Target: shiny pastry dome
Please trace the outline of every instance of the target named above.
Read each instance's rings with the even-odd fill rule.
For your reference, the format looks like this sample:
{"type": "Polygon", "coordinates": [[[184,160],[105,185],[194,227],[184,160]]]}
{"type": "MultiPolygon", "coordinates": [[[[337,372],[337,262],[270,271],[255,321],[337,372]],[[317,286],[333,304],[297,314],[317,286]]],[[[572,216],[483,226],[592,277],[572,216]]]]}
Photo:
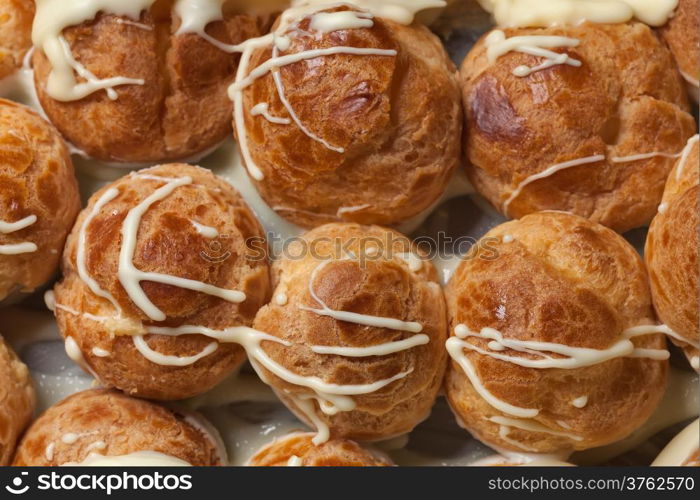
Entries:
{"type": "Polygon", "coordinates": [[[393,465],[388,458],[377,453],[364,449],[352,441],[340,439],[333,440],[317,445],[313,443],[314,433],[294,433],[276,440],[262,448],[249,460],[248,465],[258,467],[283,466],[308,467],[376,467],[393,465]]]}
{"type": "Polygon", "coordinates": [[[668,179],[659,212],[652,222],[646,242],[645,257],[650,279],[653,302],[658,316],[665,326],[665,331],[674,343],[683,348],[693,368],[700,371],[700,319],[698,299],[699,290],[698,281],[698,231],[700,227],[698,212],[700,174],[697,169],[700,162],[697,134],[690,140],[668,179]]]}
{"type": "Polygon", "coordinates": [[[700,91],[700,15],[697,0],[678,0],[678,6],[669,22],[660,29],[661,34],[673,54],[681,74],[686,82],[689,93],[697,104],[700,91]]]}
{"type": "Polygon", "coordinates": [[[118,388],[131,395],[164,400],[183,399],[209,390],[243,363],[246,354],[240,347],[211,337],[210,331],[251,325],[256,312],[268,299],[270,288],[265,235],[256,217],[233,187],[207,170],[182,164],[170,164],[135,172],[105,187],[94,195],[80,216],[66,245],[63,264],[63,278],[48,301],[53,308],[69,354],[107,386],[118,388]]]}
{"type": "Polygon", "coordinates": [[[56,272],[65,240],[80,209],[80,200],[73,166],[66,146],[58,131],[28,107],[0,98],[0,302],[19,293],[30,293],[46,283],[56,272]]]}
{"type": "Polygon", "coordinates": [[[565,453],[604,445],[622,439],[642,425],[651,414],[665,392],[669,352],[655,320],[644,265],[633,247],[613,231],[579,216],[556,212],[541,212],[498,226],[482,238],[471,258],[463,261],[445,289],[452,335],[446,346],[452,358],[445,384],[446,395],[459,423],[477,438],[496,449],[541,453],[565,453]]]}
{"type": "Polygon", "coordinates": [[[253,327],[269,336],[261,345],[261,356],[248,356],[261,377],[299,418],[319,432],[314,443],[322,443],[330,437],[369,441],[385,439],[409,432],[429,414],[441,385],[446,364],[446,315],[442,291],[432,264],[420,258],[407,239],[398,233],[378,227],[346,223],[324,225],[309,232],[290,245],[287,254],[273,264],[274,299],[259,311],[253,327]]]}
{"type": "Polygon", "coordinates": [[[232,0],[221,2],[206,0],[154,0],[69,3],[62,0],[46,0],[39,4],[33,32],[36,49],[33,59],[37,94],[42,107],[50,119],[68,140],[91,157],[107,162],[139,164],[179,160],[202,155],[230,135],[232,107],[225,90],[233,80],[240,55],[231,48],[251,37],[260,36],[269,26],[268,16],[249,15],[232,0]]]}
{"type": "Polygon", "coordinates": [[[15,447],[25,429],[31,421],[36,403],[36,397],[34,388],[28,368],[22,363],[11,348],[0,335],[0,466],[6,466],[10,464],[15,451],[15,447]]]}
{"type": "Polygon", "coordinates": [[[31,27],[35,9],[34,0],[0,0],[0,80],[13,74],[22,66],[25,55],[31,47],[31,27]]]}
{"type": "Polygon", "coordinates": [[[350,222],[391,225],[403,222],[425,211],[439,199],[460,159],[462,121],[455,69],[439,39],[424,26],[411,22],[416,12],[396,1],[393,10],[380,3],[358,2],[358,7],[325,1],[300,2],[284,13],[273,28],[273,34],[248,43],[238,77],[230,92],[235,105],[235,129],[244,161],[262,197],[282,217],[307,228],[331,222],[350,222]],[[382,17],[394,12],[396,17],[382,17]]]}
{"type": "Polygon", "coordinates": [[[696,131],[696,124],[688,109],[685,89],[668,49],[647,25],[635,22],[624,24],[597,24],[587,23],[570,26],[495,30],[484,36],[469,54],[460,71],[466,120],[466,152],[469,162],[467,171],[475,187],[501,212],[511,218],[519,218],[527,214],[548,209],[570,211],[622,232],[650,223],[661,198],[665,180],[688,139],[696,131]]]}
{"type": "Polygon", "coordinates": [[[227,458],[219,438],[201,418],[181,413],[147,401],[132,398],[113,390],[96,389],[84,391],[73,395],[49,409],[34,422],[20,442],[13,466],[26,466],[97,465],[102,461],[105,465],[198,466],[226,465],[227,458]]]}

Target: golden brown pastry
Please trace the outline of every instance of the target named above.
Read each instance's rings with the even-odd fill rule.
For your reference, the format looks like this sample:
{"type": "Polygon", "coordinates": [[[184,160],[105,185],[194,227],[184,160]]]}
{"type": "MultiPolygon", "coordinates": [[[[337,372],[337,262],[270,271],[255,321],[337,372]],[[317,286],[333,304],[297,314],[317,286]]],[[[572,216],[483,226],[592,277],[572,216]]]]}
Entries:
{"type": "Polygon", "coordinates": [[[179,164],[170,164],[140,171],[127,176],[97,192],[79,217],[66,246],[63,265],[64,279],[55,287],[54,310],[69,354],[88,369],[105,385],[118,388],[132,395],[165,400],[186,398],[209,390],[244,362],[245,352],[237,345],[220,341],[213,332],[239,326],[250,326],[257,311],[268,300],[270,289],[266,242],[263,231],[255,216],[232,186],[205,169],[179,164]]]}
{"type": "Polygon", "coordinates": [[[25,54],[31,48],[31,29],[35,6],[33,0],[0,0],[0,80],[15,73],[22,65],[25,54]]]}
{"type": "Polygon", "coordinates": [[[512,218],[547,209],[570,211],[622,232],[647,224],[655,214],[673,160],[696,129],[695,121],[687,111],[686,93],[669,51],[648,26],[638,23],[608,25],[586,23],[576,26],[495,31],[481,38],[460,69],[466,118],[466,150],[469,162],[468,173],[475,187],[501,212],[512,218]],[[551,58],[532,56],[520,51],[544,48],[551,51],[551,58]]]}
{"type": "Polygon", "coordinates": [[[49,280],[57,269],[65,239],[80,209],[78,187],[70,157],[65,144],[56,130],[29,108],[0,98],[0,301],[17,292],[31,292],[49,280]]]}
{"type": "Polygon", "coordinates": [[[409,240],[396,232],[378,227],[346,223],[325,225],[309,232],[289,246],[288,251],[273,267],[274,294],[271,303],[261,309],[255,319],[254,328],[284,342],[266,341],[261,344],[267,359],[249,356],[264,381],[271,385],[283,402],[300,418],[318,431],[317,444],[331,437],[368,441],[386,439],[409,432],[428,415],[439,391],[446,364],[446,315],[442,290],[436,281],[437,275],[431,263],[423,260],[411,249],[409,240]]]}
{"type": "Polygon", "coordinates": [[[117,391],[100,389],[84,391],[73,395],[47,410],[28,430],[18,447],[14,462],[14,466],[39,466],[88,465],[103,456],[137,460],[139,456],[162,460],[161,466],[170,459],[175,463],[179,460],[194,466],[210,466],[225,465],[227,460],[224,450],[220,448],[217,436],[212,435],[208,429],[193,418],[150,402],[129,397],[117,391]]]}
{"type": "Polygon", "coordinates": [[[496,227],[479,242],[477,251],[462,263],[450,281],[446,293],[452,336],[446,344],[452,359],[446,379],[446,395],[459,423],[481,441],[495,448],[520,452],[567,452],[604,445],[624,438],[646,421],[665,392],[668,355],[663,337],[655,326],[647,278],[641,259],[632,246],[610,229],[575,215],[558,212],[541,212],[496,227]]]}
{"type": "Polygon", "coordinates": [[[423,212],[441,197],[452,172],[460,162],[462,120],[454,66],[438,38],[421,24],[404,25],[351,6],[321,6],[289,23],[284,16],[275,29],[277,46],[262,45],[251,50],[246,75],[253,75],[236,84],[243,94],[236,118],[236,131],[245,162],[266,202],[282,216],[303,227],[314,227],[324,223],[345,221],[389,225],[402,222],[423,212]],[[284,58],[285,63],[275,72],[256,77],[256,69],[263,68],[274,57],[284,58]],[[327,16],[346,15],[350,12],[360,27],[327,16]]]}
{"type": "Polygon", "coordinates": [[[377,467],[393,465],[388,458],[377,453],[364,449],[354,442],[349,440],[337,439],[317,445],[313,443],[314,433],[294,433],[274,441],[260,450],[249,460],[248,465],[258,467],[291,466],[318,467],[377,467]]]}
{"type": "Polygon", "coordinates": [[[5,466],[10,464],[17,443],[25,428],[29,425],[34,411],[36,398],[32,381],[27,367],[23,364],[0,335],[0,466],[5,466]]]}
{"type": "Polygon", "coordinates": [[[686,82],[690,94],[698,103],[700,72],[700,3],[696,0],[680,0],[674,15],[666,25],[660,30],[663,38],[669,46],[681,73],[686,82]]]}
{"type": "Polygon", "coordinates": [[[684,155],[680,158],[668,179],[662,202],[649,230],[645,251],[645,258],[650,278],[653,302],[659,319],[665,324],[672,341],[683,348],[695,370],[700,370],[698,359],[700,342],[698,294],[700,290],[698,284],[698,234],[699,227],[698,211],[700,174],[697,169],[700,161],[697,135],[689,141],[684,155]]]}
{"type": "MultiPolygon", "coordinates": [[[[268,18],[248,15],[238,10],[234,0],[227,1],[223,8],[223,20],[214,20],[206,25],[206,33],[215,43],[195,32],[178,33],[182,20],[173,9],[174,0],[158,0],[137,19],[102,12],[77,26],[65,26],[62,33],[75,59],[82,64],[98,79],[123,78],[143,80],[142,84],[127,84],[110,87],[111,97],[104,91],[96,91],[78,100],[65,101],[54,98],[47,91],[48,76],[54,68],[40,46],[34,55],[35,81],[40,102],[48,116],[67,139],[90,156],[107,162],[148,163],[179,160],[202,154],[222,141],[231,131],[232,105],[226,94],[227,87],[233,80],[240,55],[220,49],[216,44],[236,44],[263,33],[269,24],[268,18]]],[[[70,8],[62,2],[54,8],[70,8]]]]}

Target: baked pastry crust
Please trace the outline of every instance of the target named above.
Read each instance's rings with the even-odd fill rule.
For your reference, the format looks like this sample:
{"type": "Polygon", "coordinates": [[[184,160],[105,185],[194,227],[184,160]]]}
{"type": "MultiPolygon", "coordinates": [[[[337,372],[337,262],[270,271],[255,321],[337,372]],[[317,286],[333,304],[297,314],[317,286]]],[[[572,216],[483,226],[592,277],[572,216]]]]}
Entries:
{"type": "Polygon", "coordinates": [[[661,208],[651,225],[645,247],[645,257],[650,279],[653,302],[660,320],[682,338],[670,338],[673,342],[683,348],[689,359],[700,356],[697,346],[700,341],[700,317],[698,299],[698,247],[700,243],[698,239],[699,222],[698,213],[700,173],[697,171],[700,160],[698,141],[688,146],[691,148],[687,157],[679,159],[667,182],[661,208]],[[694,345],[681,341],[685,338],[694,345]]]}
{"type": "MultiPolygon", "coordinates": [[[[64,30],[63,35],[68,42],[76,59],[85,63],[89,70],[99,78],[122,76],[146,80],[144,85],[128,85],[117,87],[118,99],[113,101],[103,92],[96,92],[78,101],[60,102],[50,97],[44,88],[52,66],[41,50],[36,51],[33,58],[37,93],[41,104],[47,115],[68,140],[93,158],[107,162],[148,163],[181,160],[201,154],[216,146],[231,133],[232,104],[226,93],[234,78],[240,56],[224,52],[195,33],[175,34],[181,22],[171,10],[171,0],[157,2],[150,10],[143,13],[139,23],[151,28],[144,29],[131,23],[123,23],[121,17],[101,13],[93,20],[64,30]]],[[[208,24],[206,33],[226,44],[235,44],[262,34],[269,24],[268,16],[258,17],[225,10],[225,19],[208,24]]]]}
{"type": "Polygon", "coordinates": [[[249,461],[247,465],[256,467],[293,466],[318,467],[380,467],[393,465],[388,458],[364,449],[354,442],[349,440],[338,439],[326,442],[315,446],[312,441],[314,437],[314,433],[294,433],[276,440],[258,451],[249,461]]]}
{"type": "Polygon", "coordinates": [[[698,102],[698,82],[700,76],[700,5],[697,0],[680,0],[673,17],[659,30],[674,56],[679,68],[687,82],[690,94],[698,102]]]}
{"type": "Polygon", "coordinates": [[[655,152],[677,154],[696,130],[695,120],[688,112],[686,92],[669,51],[648,26],[638,23],[609,25],[586,23],[578,26],[531,29],[503,29],[507,37],[526,35],[566,36],[580,40],[580,45],[566,50],[570,57],[582,62],[582,67],[558,65],[521,78],[511,72],[520,65],[532,66],[541,62],[540,58],[513,51],[490,63],[486,55],[485,36],[476,45],[460,68],[466,118],[466,151],[470,164],[466,170],[475,187],[499,210],[512,218],[547,209],[565,210],[584,216],[621,232],[649,223],[656,212],[673,159],[661,156],[618,163],[614,159],[655,152]],[[606,160],[565,168],[523,186],[523,182],[555,165],[597,155],[605,155],[606,160]],[[507,203],[520,185],[521,193],[507,203]]]}
{"type": "Polygon", "coordinates": [[[59,133],[30,108],[4,99],[0,99],[0,220],[9,223],[15,223],[29,217],[36,217],[36,221],[25,228],[4,233],[0,231],[0,245],[16,245],[28,242],[35,244],[37,250],[13,254],[0,254],[0,302],[15,292],[31,292],[49,280],[57,269],[65,239],[80,209],[80,201],[77,182],[68,150],[59,133]]]}
{"type": "MultiPolygon", "coordinates": [[[[347,223],[325,225],[308,232],[288,250],[288,255],[273,263],[273,284],[275,288],[272,302],[259,311],[253,328],[292,343],[288,346],[266,341],[261,345],[274,361],[304,377],[318,377],[327,383],[344,385],[372,384],[411,370],[407,376],[371,393],[351,396],[356,406],[352,411],[342,411],[329,415],[319,410],[317,401],[312,401],[316,414],[329,428],[331,437],[369,441],[385,439],[409,432],[428,416],[441,385],[446,365],[446,313],[442,291],[438,284],[436,271],[429,261],[424,261],[418,270],[413,270],[397,253],[409,251],[410,241],[398,233],[384,228],[347,223]],[[388,355],[365,357],[350,357],[320,354],[311,350],[311,346],[366,347],[407,339],[412,333],[342,321],[307,310],[321,306],[310,294],[311,286],[320,299],[333,309],[420,323],[429,339],[428,343],[388,355]],[[375,259],[368,257],[363,264],[344,259],[337,245],[356,256],[364,256],[371,245],[379,249],[375,259]],[[282,305],[276,300],[280,295],[285,298],[282,305]]],[[[276,392],[285,404],[307,424],[314,425],[295,401],[315,394],[309,389],[290,383],[261,368],[262,377],[276,392]]]]}
{"type": "MultiPolygon", "coordinates": [[[[134,345],[133,335],[144,334],[145,325],[169,326],[195,325],[216,329],[238,326],[251,326],[258,309],[268,301],[270,290],[269,268],[266,241],[263,230],[253,213],[233,187],[207,170],[182,164],[172,164],[151,168],[123,178],[97,192],[79,217],[66,245],[63,263],[64,279],[55,287],[56,317],[62,336],[75,340],[89,368],[105,385],[119,388],[129,394],[153,399],[174,400],[190,397],[210,389],[243,363],[245,356],[244,350],[236,344],[220,343],[214,352],[193,364],[182,367],[155,364],[141,355],[134,345]],[[140,284],[149,299],[168,318],[162,322],[154,322],[133,302],[121,284],[118,274],[119,253],[122,247],[121,227],[128,212],[163,185],[163,181],[143,178],[138,175],[167,178],[192,177],[193,183],[179,188],[149,209],[141,219],[133,262],[139,270],[186,278],[245,293],[246,299],[241,303],[231,303],[217,297],[167,284],[145,281],[140,284]],[[111,302],[94,294],[80,276],[77,261],[81,230],[87,218],[106,191],[114,188],[119,190],[119,196],[98,211],[86,229],[85,262],[87,271],[101,287],[114,297],[122,310],[120,318],[111,302]],[[191,221],[217,229],[220,237],[212,241],[198,231],[191,221]],[[103,358],[94,353],[95,347],[109,354],[103,358]],[[111,318],[105,321],[95,321],[88,315],[111,318]]],[[[212,343],[212,339],[201,335],[170,336],[151,335],[146,337],[149,347],[161,354],[181,357],[197,355],[212,343]]]]}
{"type": "MultiPolygon", "coordinates": [[[[313,139],[294,123],[288,125],[273,123],[261,116],[252,116],[251,109],[261,103],[268,103],[271,116],[292,119],[281,100],[274,79],[269,75],[259,78],[243,92],[245,123],[250,154],[265,178],[255,183],[265,201],[287,220],[308,228],[331,222],[347,221],[368,224],[392,225],[406,220],[428,209],[443,193],[452,173],[460,163],[462,120],[455,69],[439,39],[421,24],[405,26],[386,19],[374,18],[374,27],[322,33],[308,32],[310,20],[306,17],[290,37],[292,46],[280,56],[316,49],[345,46],[399,51],[397,56],[337,54],[282,66],[279,71],[285,95],[299,119],[313,134],[345,152],[340,153],[313,139]]],[[[272,48],[254,50],[249,66],[251,70],[272,57],[272,48]]],[[[342,7],[327,11],[349,9],[342,7]]]]}
{"type": "Polygon", "coordinates": [[[0,80],[13,74],[22,66],[24,57],[32,45],[31,38],[32,23],[35,7],[33,0],[0,0],[0,80]]]}
{"type": "Polygon", "coordinates": [[[0,466],[10,465],[17,442],[25,429],[31,421],[35,407],[36,399],[34,388],[28,368],[17,356],[0,335],[0,466]]]}
{"type": "Polygon", "coordinates": [[[222,457],[213,438],[201,428],[177,413],[157,404],[132,398],[113,390],[98,389],[84,391],[73,395],[49,409],[34,422],[21,441],[14,460],[14,466],[53,466],[81,463],[92,453],[108,456],[120,456],[142,451],[153,451],[181,459],[194,466],[210,466],[225,465],[226,457],[222,457]]]}
{"type": "MultiPolygon", "coordinates": [[[[641,259],[633,247],[611,230],[578,216],[556,212],[541,212],[499,226],[488,233],[477,245],[478,250],[460,265],[447,286],[446,295],[452,333],[461,323],[476,333],[486,327],[498,330],[507,339],[542,342],[605,350],[624,337],[624,330],[643,324],[653,324],[654,317],[646,274],[641,259]]],[[[474,387],[462,368],[453,360],[448,370],[445,387],[447,398],[460,424],[480,440],[498,449],[549,453],[585,449],[611,443],[623,438],[642,425],[651,414],[665,392],[668,362],[643,358],[619,357],[587,366],[568,369],[526,367],[465,348],[464,352],[486,390],[500,400],[514,406],[539,410],[535,417],[518,421],[542,427],[550,432],[538,432],[511,425],[503,425],[503,418],[518,420],[488,403],[474,387]],[[585,396],[582,406],[575,401],[585,396]]],[[[508,349],[493,351],[488,339],[468,338],[470,343],[490,352],[530,359],[562,356],[551,352],[537,355],[508,349]]],[[[663,349],[666,341],[661,333],[632,338],[635,348],[663,349]]]]}

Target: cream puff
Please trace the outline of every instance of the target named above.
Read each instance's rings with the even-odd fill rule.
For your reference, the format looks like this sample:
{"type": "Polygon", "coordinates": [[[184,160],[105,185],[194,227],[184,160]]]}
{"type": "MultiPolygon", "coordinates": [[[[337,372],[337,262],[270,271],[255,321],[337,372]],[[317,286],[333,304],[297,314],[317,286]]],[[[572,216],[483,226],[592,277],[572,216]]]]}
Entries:
{"type": "Polygon", "coordinates": [[[182,399],[207,391],[241,365],[246,353],[238,346],[212,338],[211,331],[251,326],[258,309],[268,300],[270,291],[268,256],[264,232],[253,213],[233,187],[207,170],[182,164],[170,164],[135,172],[96,192],[79,217],[66,245],[63,261],[63,278],[47,301],[54,310],[69,355],[97,377],[102,384],[120,389],[131,395],[164,400],[182,399]]]}
{"type": "Polygon", "coordinates": [[[13,74],[22,66],[25,55],[32,45],[31,38],[31,30],[35,7],[34,0],[0,0],[0,80],[13,74]]]}
{"type": "Polygon", "coordinates": [[[670,336],[672,341],[683,348],[694,369],[699,371],[700,342],[698,292],[698,247],[700,243],[698,239],[699,222],[698,211],[700,175],[698,171],[700,159],[697,135],[689,140],[685,150],[668,179],[662,202],[649,230],[645,250],[645,258],[650,279],[653,302],[659,319],[664,323],[665,332],[670,336]]]}
{"type": "Polygon", "coordinates": [[[460,71],[466,120],[466,151],[469,162],[467,171],[476,189],[508,218],[519,218],[530,213],[550,209],[569,211],[623,232],[649,223],[656,212],[667,176],[689,137],[694,134],[696,127],[693,117],[688,113],[686,92],[669,50],[647,25],[633,22],[625,24],[582,24],[558,27],[499,29],[484,35],[469,54],[460,71]]]}
{"type": "Polygon", "coordinates": [[[14,459],[14,466],[116,465],[183,466],[215,466],[226,465],[227,457],[218,437],[209,425],[202,424],[203,420],[195,418],[147,401],[131,398],[117,391],[101,389],[84,391],[73,395],[49,409],[35,421],[22,439],[14,459]]]}
{"type": "Polygon", "coordinates": [[[676,467],[680,466],[689,467],[700,467],[700,445],[698,444],[700,439],[700,421],[696,419],[686,427],[675,437],[671,441],[661,452],[651,465],[656,466],[676,467]]]}
{"type": "Polygon", "coordinates": [[[14,454],[16,444],[24,431],[31,421],[35,407],[36,399],[34,388],[28,368],[19,359],[11,348],[0,335],[0,467],[9,465],[14,454]]]}
{"type": "Polygon", "coordinates": [[[447,374],[445,388],[448,401],[460,425],[486,444],[498,450],[539,453],[565,453],[604,445],[620,440],[642,425],[655,409],[665,391],[669,352],[654,320],[648,282],[641,258],[627,241],[608,228],[578,216],[559,212],[541,212],[498,226],[480,240],[475,251],[463,261],[448,284],[446,294],[452,335],[446,345],[452,360],[447,374]]]}
{"type": "Polygon", "coordinates": [[[232,106],[226,95],[227,86],[233,81],[239,58],[234,46],[247,39],[261,35],[269,24],[268,17],[250,15],[239,9],[234,1],[190,0],[143,0],[136,2],[66,2],[62,0],[50,0],[39,3],[33,31],[35,82],[40,103],[50,119],[70,142],[93,158],[113,163],[147,163],[171,161],[202,155],[230,135],[232,106]]]}
{"type": "Polygon", "coordinates": [[[446,366],[445,342],[447,331],[444,297],[433,265],[420,257],[407,238],[393,231],[375,226],[335,223],[314,229],[289,245],[286,252],[273,266],[274,299],[255,316],[254,329],[264,335],[255,350],[248,348],[249,358],[261,377],[298,417],[318,432],[313,442],[318,445],[331,437],[370,441],[386,439],[407,433],[428,416],[437,396],[446,366]]]}
{"type": "Polygon", "coordinates": [[[0,302],[16,293],[29,293],[44,284],[54,275],[60,260],[60,254],[67,236],[80,209],[78,187],[68,149],[57,131],[30,108],[0,98],[0,302]]]}
{"type": "Polygon", "coordinates": [[[679,0],[677,8],[674,15],[660,31],[663,38],[668,45],[675,59],[679,69],[686,83],[690,94],[697,103],[700,92],[700,9],[697,0],[679,0]]]}
{"type": "Polygon", "coordinates": [[[344,5],[323,1],[297,2],[278,19],[272,35],[247,42],[236,82],[229,91],[234,103],[235,132],[245,164],[264,200],[281,216],[307,229],[331,222],[395,225],[428,210],[442,195],[451,175],[460,162],[462,118],[455,68],[438,38],[419,22],[412,23],[417,10],[413,3],[363,1],[344,5]]]}
{"type": "Polygon", "coordinates": [[[336,439],[317,445],[313,443],[314,433],[298,433],[291,434],[276,440],[259,450],[249,461],[247,465],[258,467],[291,466],[312,467],[380,467],[393,465],[389,458],[361,447],[353,441],[341,439],[336,439]]]}

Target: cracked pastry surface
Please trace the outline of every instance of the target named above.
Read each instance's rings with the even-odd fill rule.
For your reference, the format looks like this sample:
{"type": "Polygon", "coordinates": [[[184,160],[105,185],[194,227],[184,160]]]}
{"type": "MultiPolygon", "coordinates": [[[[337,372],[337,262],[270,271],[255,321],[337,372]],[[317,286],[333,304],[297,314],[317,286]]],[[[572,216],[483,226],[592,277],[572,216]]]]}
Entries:
{"type": "Polygon", "coordinates": [[[698,363],[700,335],[699,329],[698,280],[698,232],[699,228],[698,209],[700,175],[697,168],[700,161],[697,135],[694,141],[689,142],[687,156],[680,158],[669,176],[660,208],[650,227],[645,248],[645,258],[650,279],[653,302],[660,320],[670,328],[678,337],[670,339],[683,348],[695,371],[700,370],[698,363]]]}
{"type": "Polygon", "coordinates": [[[661,35],[668,45],[687,84],[691,96],[698,102],[700,71],[700,4],[695,0],[680,0],[673,16],[660,30],[661,35]]]}
{"type": "Polygon", "coordinates": [[[15,353],[0,335],[0,466],[6,466],[10,464],[15,451],[15,447],[19,439],[32,418],[36,402],[36,396],[32,380],[27,366],[21,362],[15,353]]]}
{"type": "Polygon", "coordinates": [[[559,36],[578,40],[573,47],[557,48],[555,55],[565,52],[581,65],[558,64],[521,77],[514,75],[522,65],[530,66],[542,62],[539,58],[512,50],[491,63],[487,55],[487,35],[478,42],[462,65],[461,79],[466,117],[465,149],[469,163],[467,171],[475,187],[500,211],[512,218],[547,209],[570,211],[622,232],[650,223],[661,198],[664,184],[674,162],[670,156],[679,153],[696,128],[694,118],[689,114],[685,89],[669,51],[647,25],[634,23],[611,25],[586,23],[576,26],[529,29],[503,29],[504,36],[559,36]],[[553,167],[578,160],[584,163],[557,169],[553,167]]]}
{"type": "Polygon", "coordinates": [[[446,316],[444,300],[435,269],[428,260],[416,262],[411,256],[410,241],[396,232],[378,227],[346,223],[325,225],[306,233],[303,238],[290,246],[288,254],[273,264],[274,299],[258,313],[253,327],[292,344],[286,346],[273,342],[265,342],[263,346],[268,356],[309,383],[313,377],[333,386],[316,392],[262,368],[257,371],[290,409],[305,422],[321,432],[324,428],[332,438],[345,438],[369,441],[393,437],[410,431],[429,414],[441,385],[446,363],[446,316]],[[376,318],[390,319],[391,327],[382,326],[376,318]],[[397,342],[409,342],[423,339],[419,344],[397,346],[397,342]],[[381,350],[391,346],[389,353],[381,350]]]}
{"type": "Polygon", "coordinates": [[[80,209],[78,186],[71,160],[66,146],[56,129],[28,107],[0,98],[0,301],[18,293],[29,293],[47,282],[54,274],[57,269],[65,240],[80,209]]]}
{"type": "Polygon", "coordinates": [[[256,181],[257,188],[267,203],[286,219],[307,228],[331,222],[349,222],[389,225],[404,221],[428,209],[442,194],[460,159],[462,120],[454,66],[438,38],[418,22],[408,26],[378,17],[371,17],[372,27],[341,29],[327,33],[315,32],[312,23],[317,15],[346,10],[351,7],[338,7],[305,17],[285,32],[291,43],[287,49],[261,48],[252,51],[249,70],[263,65],[275,55],[282,57],[338,47],[349,47],[385,51],[398,51],[396,55],[333,54],[284,65],[279,70],[277,82],[270,74],[259,78],[243,91],[244,122],[250,156],[264,177],[256,181]],[[262,103],[276,121],[272,121],[251,111],[262,103]]]}
{"type": "Polygon", "coordinates": [[[265,234],[254,214],[232,186],[205,169],[179,164],[170,164],[140,171],[125,177],[98,191],[81,214],[67,243],[63,264],[63,279],[55,288],[55,313],[62,336],[79,351],[73,355],[104,384],[118,388],[131,395],[166,400],[183,399],[209,390],[243,363],[246,353],[237,345],[217,342],[200,334],[178,335],[147,334],[154,327],[176,328],[185,325],[216,329],[251,325],[256,312],[268,299],[270,288],[265,234]],[[129,272],[123,258],[125,228],[130,225],[134,243],[132,264],[138,272],[156,273],[156,281],[141,281],[140,286],[144,296],[126,290],[120,277],[129,272]],[[136,223],[128,223],[126,218],[162,189],[173,190],[146,208],[136,223]],[[230,293],[245,294],[243,302],[233,302],[211,293],[230,293]],[[149,303],[163,316],[155,321],[149,303]],[[184,180],[190,182],[173,189],[171,183],[184,180]],[[114,197],[111,202],[100,205],[111,193],[114,197]],[[201,291],[213,286],[219,289],[208,293],[201,291]],[[178,278],[192,280],[183,284],[178,278]]]}
{"type": "Polygon", "coordinates": [[[447,344],[452,358],[445,384],[447,399],[460,424],[485,444],[507,450],[548,453],[586,449],[618,441],[642,425],[653,412],[665,391],[668,360],[665,337],[657,331],[645,269],[635,249],[614,231],[578,216],[556,212],[541,212],[499,226],[485,235],[472,257],[462,262],[447,286],[446,293],[452,336],[447,344]]]}
{"type": "Polygon", "coordinates": [[[0,81],[16,72],[22,65],[25,54],[31,47],[31,28],[35,8],[33,0],[0,0],[0,81]]]}
{"type": "Polygon", "coordinates": [[[154,452],[178,459],[194,466],[214,466],[226,464],[226,457],[222,454],[215,440],[204,428],[172,410],[148,401],[132,398],[113,390],[97,389],[84,391],[71,396],[49,409],[34,422],[21,441],[14,460],[13,466],[56,466],[82,463],[92,456],[124,456],[141,452],[154,452]]]}
{"type": "Polygon", "coordinates": [[[294,433],[277,439],[257,452],[249,461],[247,465],[257,467],[293,466],[316,467],[370,467],[389,466],[393,465],[388,458],[364,449],[353,441],[340,439],[330,441],[316,446],[313,442],[314,433],[294,433]]]}
{"type": "MultiPolygon", "coordinates": [[[[75,59],[83,63],[98,78],[121,76],[144,80],[144,85],[124,85],[117,88],[118,98],[113,100],[104,92],[96,92],[76,101],[63,102],[50,97],[45,88],[52,66],[42,51],[37,49],[33,58],[36,88],[41,105],[51,120],[68,140],[93,158],[108,162],[139,164],[180,160],[201,154],[216,146],[230,134],[232,105],[226,94],[227,87],[233,80],[240,55],[225,52],[195,33],[176,34],[181,21],[173,11],[173,0],[157,0],[149,10],[143,12],[138,22],[110,14],[100,13],[95,19],[64,29],[62,33],[75,59]]],[[[206,33],[223,43],[236,44],[263,33],[269,24],[268,16],[253,16],[239,12],[232,1],[224,6],[224,19],[210,23],[206,28],[206,33]]]]}

